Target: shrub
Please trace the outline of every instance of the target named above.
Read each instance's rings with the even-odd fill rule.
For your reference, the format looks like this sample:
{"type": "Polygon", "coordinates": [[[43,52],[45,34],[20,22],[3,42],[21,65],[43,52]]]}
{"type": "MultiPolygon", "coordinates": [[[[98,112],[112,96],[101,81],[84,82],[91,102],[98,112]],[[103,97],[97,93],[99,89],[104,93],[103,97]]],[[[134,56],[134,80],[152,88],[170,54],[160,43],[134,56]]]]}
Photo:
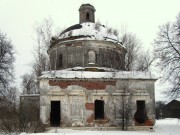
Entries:
{"type": "Polygon", "coordinates": [[[118,37],[119,33],[117,29],[115,29],[114,28],[113,33],[116,37],[117,35],[118,37]]]}
{"type": "Polygon", "coordinates": [[[95,24],[95,29],[98,31],[100,31],[100,22],[98,20],[95,24]]]}
{"type": "Polygon", "coordinates": [[[112,34],[112,28],[108,28],[107,31],[108,34],[112,34]]]}
{"type": "Polygon", "coordinates": [[[20,104],[19,112],[14,106],[8,106],[0,107],[0,131],[1,131],[8,134],[13,133],[28,132],[32,133],[41,132],[45,131],[45,127],[41,121],[39,117],[39,106],[36,105],[38,104],[32,104],[34,103],[26,105],[24,104],[20,104]]]}

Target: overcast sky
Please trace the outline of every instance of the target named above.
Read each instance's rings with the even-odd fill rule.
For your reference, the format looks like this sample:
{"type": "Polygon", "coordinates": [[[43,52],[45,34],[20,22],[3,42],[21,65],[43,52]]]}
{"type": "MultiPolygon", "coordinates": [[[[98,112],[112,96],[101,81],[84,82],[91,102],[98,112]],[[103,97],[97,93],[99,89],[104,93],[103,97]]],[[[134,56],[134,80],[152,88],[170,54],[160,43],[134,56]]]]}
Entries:
{"type": "MultiPolygon", "coordinates": [[[[96,8],[95,17],[95,21],[99,20],[103,24],[110,27],[117,28],[121,31],[122,27],[126,27],[127,31],[135,33],[142,42],[145,48],[152,48],[152,43],[158,31],[158,27],[163,24],[169,21],[174,21],[177,15],[180,10],[180,0],[0,0],[0,30],[7,34],[8,38],[10,38],[15,48],[16,52],[16,60],[15,67],[17,82],[20,83],[20,76],[27,72],[30,72],[30,63],[32,62],[33,56],[32,52],[34,44],[33,38],[33,27],[36,22],[41,22],[45,18],[52,18],[56,27],[56,28],[64,28],[79,23],[79,14],[78,10],[81,4],[88,3],[92,4],[96,8]]],[[[161,89],[158,85],[156,91],[158,91],[156,95],[156,99],[161,99],[160,94],[159,95],[161,89]]],[[[55,31],[61,31],[58,29],[55,31]]]]}

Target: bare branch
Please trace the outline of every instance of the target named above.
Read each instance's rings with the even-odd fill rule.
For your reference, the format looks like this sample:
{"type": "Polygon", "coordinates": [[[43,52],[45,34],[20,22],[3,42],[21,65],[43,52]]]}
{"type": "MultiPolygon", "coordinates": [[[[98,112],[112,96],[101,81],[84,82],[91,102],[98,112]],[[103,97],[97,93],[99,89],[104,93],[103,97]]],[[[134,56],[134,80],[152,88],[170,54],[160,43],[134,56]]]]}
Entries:
{"type": "Polygon", "coordinates": [[[180,12],[177,18],[177,21],[171,24],[172,23],[168,23],[166,24],[161,26],[158,34],[157,37],[154,42],[154,53],[156,60],[158,60],[157,66],[161,68],[162,72],[164,81],[169,81],[171,84],[171,88],[166,90],[168,91],[165,93],[171,96],[169,97],[179,97],[180,89],[179,77],[180,75],[180,34],[180,12]]]}

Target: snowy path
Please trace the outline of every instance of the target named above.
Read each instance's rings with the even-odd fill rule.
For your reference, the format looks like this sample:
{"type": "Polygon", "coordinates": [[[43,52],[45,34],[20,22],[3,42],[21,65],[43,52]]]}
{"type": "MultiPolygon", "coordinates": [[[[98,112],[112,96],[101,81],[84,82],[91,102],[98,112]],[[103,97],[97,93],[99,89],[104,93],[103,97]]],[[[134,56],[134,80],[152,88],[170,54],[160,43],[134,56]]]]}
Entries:
{"type": "Polygon", "coordinates": [[[40,133],[32,134],[22,133],[19,135],[180,135],[180,120],[176,119],[170,119],[170,118],[168,119],[158,120],[155,125],[154,128],[155,131],[94,131],[82,130],[64,129],[60,129],[55,128],[46,132],[47,133],[40,133]]]}

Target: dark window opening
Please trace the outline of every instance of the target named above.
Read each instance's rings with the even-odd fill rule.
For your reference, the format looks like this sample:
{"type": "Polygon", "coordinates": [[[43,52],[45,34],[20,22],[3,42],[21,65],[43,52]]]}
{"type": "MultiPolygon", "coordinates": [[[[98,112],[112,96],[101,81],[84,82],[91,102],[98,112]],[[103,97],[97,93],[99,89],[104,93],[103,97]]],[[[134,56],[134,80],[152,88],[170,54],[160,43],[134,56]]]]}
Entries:
{"type": "Polygon", "coordinates": [[[51,69],[54,70],[55,70],[56,66],[55,68],[55,60],[54,62],[56,54],[56,53],[57,52],[53,51],[50,56],[51,69]]]}
{"type": "Polygon", "coordinates": [[[98,54],[96,52],[95,57],[95,63],[98,63],[98,54]]]}
{"type": "Polygon", "coordinates": [[[87,11],[86,15],[86,19],[89,20],[89,13],[87,11]]]}
{"type": "Polygon", "coordinates": [[[62,65],[62,61],[63,55],[61,54],[59,55],[58,64],[58,68],[61,68],[63,64],[62,65]]]}
{"type": "Polygon", "coordinates": [[[137,122],[141,124],[142,123],[143,123],[148,119],[145,105],[145,101],[143,100],[138,100],[140,101],[136,101],[137,106],[137,110],[134,116],[134,117],[136,121],[137,122]]]}
{"type": "Polygon", "coordinates": [[[100,100],[95,100],[95,120],[100,119],[104,119],[104,101],[100,100]]]}
{"type": "Polygon", "coordinates": [[[145,101],[137,101],[137,110],[144,110],[145,108],[145,101]]]}
{"type": "Polygon", "coordinates": [[[51,53],[50,58],[51,70],[53,70],[53,58],[51,53]]]}
{"type": "Polygon", "coordinates": [[[60,115],[61,111],[60,110],[60,101],[51,101],[51,107],[50,118],[50,122],[51,126],[59,126],[60,124],[60,118],[61,120],[60,115]]]}
{"type": "Polygon", "coordinates": [[[59,57],[59,66],[62,67],[62,54],[60,54],[59,57]]]}

